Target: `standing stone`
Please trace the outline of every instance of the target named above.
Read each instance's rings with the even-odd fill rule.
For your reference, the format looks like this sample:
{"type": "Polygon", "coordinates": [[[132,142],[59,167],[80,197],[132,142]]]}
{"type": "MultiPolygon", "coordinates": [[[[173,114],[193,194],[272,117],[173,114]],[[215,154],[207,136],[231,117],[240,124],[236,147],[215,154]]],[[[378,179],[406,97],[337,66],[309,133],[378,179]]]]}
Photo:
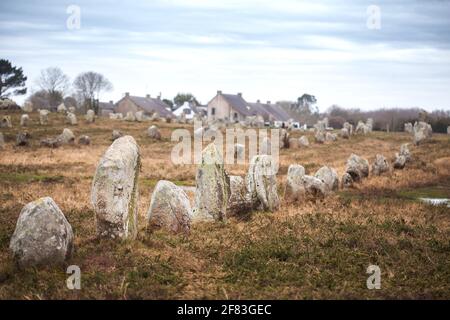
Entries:
{"type": "Polygon", "coordinates": [[[299,145],[302,147],[308,147],[309,145],[309,141],[307,137],[305,136],[301,136],[299,139],[299,145]]]}
{"type": "Polygon", "coordinates": [[[12,128],[11,117],[9,116],[3,116],[1,121],[0,122],[0,128],[12,128]]]}
{"type": "Polygon", "coordinates": [[[323,198],[329,194],[329,190],[325,183],[321,180],[315,177],[307,175],[302,176],[302,181],[305,189],[306,195],[311,197],[314,198],[323,198]]]}
{"type": "Polygon", "coordinates": [[[447,129],[447,134],[449,134],[450,136],[450,126],[448,126],[447,129]]]}
{"type": "Polygon", "coordinates": [[[254,207],[260,210],[271,211],[271,212],[276,211],[279,207],[279,199],[277,189],[277,185],[276,176],[274,170],[272,157],[268,155],[257,155],[252,158],[247,175],[247,190],[250,195],[253,206],[254,207]]]}
{"type": "Polygon", "coordinates": [[[160,119],[159,114],[156,112],[152,114],[150,120],[153,121],[159,121],[160,119]]]}
{"type": "Polygon", "coordinates": [[[341,131],[341,137],[344,139],[348,139],[350,138],[350,134],[348,129],[346,128],[342,128],[341,131]]]}
{"type": "Polygon", "coordinates": [[[68,112],[66,116],[65,124],[66,123],[72,125],[77,125],[77,119],[75,114],[71,112],[68,112]]]}
{"type": "Polygon", "coordinates": [[[112,136],[111,140],[114,141],[123,136],[122,132],[118,130],[113,130],[112,135],[112,136]]]}
{"type": "Polygon", "coordinates": [[[245,182],[243,178],[239,176],[229,176],[230,184],[230,196],[228,201],[227,216],[236,216],[240,214],[248,212],[252,209],[252,205],[251,200],[247,192],[245,182]]]}
{"type": "Polygon", "coordinates": [[[71,256],[73,249],[73,232],[71,226],[57,205],[52,198],[46,197],[27,204],[21,211],[17,222],[16,227],[10,242],[10,248],[19,267],[24,268],[33,266],[54,265],[61,265],[71,256]]]}
{"type": "Polygon", "coordinates": [[[414,134],[414,144],[417,145],[421,144],[432,137],[432,127],[428,123],[421,121],[417,122],[416,121],[413,128],[414,134]]]}
{"type": "Polygon", "coordinates": [[[141,122],[144,121],[144,115],[143,111],[139,111],[135,113],[135,117],[137,122],[141,122]]]}
{"type": "Polygon", "coordinates": [[[95,121],[95,114],[94,110],[90,110],[92,109],[88,110],[85,116],[86,121],[89,123],[94,123],[95,121]]]}
{"type": "Polygon", "coordinates": [[[319,130],[315,133],[315,140],[317,143],[322,144],[325,142],[326,138],[326,136],[325,131],[319,130]]]}
{"type": "Polygon", "coordinates": [[[400,155],[405,157],[406,161],[407,162],[411,161],[412,157],[407,143],[403,144],[402,144],[400,148],[400,155]]]}
{"type": "Polygon", "coordinates": [[[39,121],[40,125],[47,125],[49,121],[48,120],[48,116],[50,112],[47,110],[39,110],[39,121]]]}
{"type": "Polygon", "coordinates": [[[404,126],[404,131],[411,134],[413,133],[413,127],[412,123],[405,123],[404,126]]]}
{"type": "Polygon", "coordinates": [[[23,106],[22,108],[24,112],[31,113],[33,110],[33,106],[31,102],[27,101],[26,101],[23,106]]]}
{"type": "Polygon", "coordinates": [[[102,157],[97,167],[92,186],[91,200],[95,211],[97,234],[101,236],[105,236],[113,238],[130,239],[136,238],[137,232],[138,186],[138,180],[141,163],[139,148],[134,138],[130,136],[124,136],[114,141],[102,157]]]}
{"type": "Polygon", "coordinates": [[[207,220],[226,220],[227,216],[227,211],[228,201],[230,194],[230,187],[229,178],[226,173],[224,167],[223,159],[217,147],[214,143],[210,143],[202,152],[202,159],[196,175],[195,210],[194,214],[196,218],[207,220]]]}
{"type": "Polygon", "coordinates": [[[373,120],[372,118],[368,118],[366,122],[366,127],[368,132],[372,132],[373,128],[373,120]]]}
{"type": "Polygon", "coordinates": [[[90,145],[91,141],[89,136],[85,135],[84,135],[79,138],[78,143],[81,145],[90,145]]]}
{"type": "Polygon", "coordinates": [[[338,189],[339,185],[339,179],[337,174],[335,170],[327,166],[322,166],[316,173],[314,177],[319,179],[320,180],[325,184],[329,191],[334,191],[338,189]]]}
{"type": "Polygon", "coordinates": [[[389,163],[386,158],[382,155],[381,154],[377,154],[374,162],[372,165],[372,173],[375,175],[381,175],[381,174],[389,171],[390,167],[389,163]]]}
{"type": "Polygon", "coordinates": [[[289,134],[286,129],[282,129],[280,133],[280,148],[289,148],[289,134]]]}
{"type": "Polygon", "coordinates": [[[393,165],[394,169],[403,169],[405,167],[407,160],[405,156],[398,153],[396,153],[395,156],[395,160],[393,165]]]}
{"type": "Polygon", "coordinates": [[[286,200],[294,201],[301,200],[304,196],[306,191],[305,190],[302,178],[305,174],[305,170],[303,166],[297,164],[293,164],[288,167],[286,186],[284,196],[286,200]]]}
{"type": "Polygon", "coordinates": [[[337,140],[337,135],[333,133],[327,132],[326,131],[325,139],[326,141],[330,141],[333,142],[337,140]]]}
{"type": "Polygon", "coordinates": [[[357,154],[351,154],[347,161],[346,168],[346,172],[351,175],[353,181],[357,181],[356,182],[361,180],[369,175],[369,162],[365,159],[356,155],[357,154]]]}
{"type": "Polygon", "coordinates": [[[60,103],[62,104],[58,105],[57,110],[58,113],[64,113],[68,110],[67,109],[64,104],[65,103],[60,103]]]}
{"type": "Polygon", "coordinates": [[[3,149],[4,149],[5,145],[5,143],[4,136],[2,132],[0,132],[0,150],[3,149]]]}
{"type": "Polygon", "coordinates": [[[127,112],[127,113],[124,119],[126,121],[132,122],[136,121],[136,118],[133,112],[131,111],[127,112]]]}
{"type": "Polygon", "coordinates": [[[350,136],[353,134],[353,125],[348,122],[346,122],[343,124],[343,128],[347,129],[349,137],[350,136]]]}
{"type": "Polygon", "coordinates": [[[370,129],[363,121],[359,121],[356,127],[355,132],[357,134],[367,134],[370,130],[370,129]]]}
{"type": "Polygon", "coordinates": [[[16,141],[16,145],[19,146],[29,146],[29,138],[31,138],[31,135],[27,132],[20,132],[17,134],[16,141]]]}
{"type": "Polygon", "coordinates": [[[264,137],[260,144],[259,150],[259,154],[262,155],[269,155],[271,152],[271,142],[269,138],[268,137],[264,137]]]}
{"type": "Polygon", "coordinates": [[[65,144],[74,143],[75,139],[75,136],[71,129],[65,128],[64,128],[62,133],[57,137],[57,139],[61,144],[65,144]]]}
{"type": "Polygon", "coordinates": [[[23,126],[28,126],[29,121],[30,119],[28,115],[29,114],[23,114],[21,117],[20,122],[20,126],[25,127],[23,126]]]}
{"type": "Polygon", "coordinates": [[[148,230],[163,228],[176,233],[182,232],[188,234],[190,230],[191,221],[193,215],[189,199],[184,191],[170,181],[161,180],[157,184],[153,192],[149,209],[147,213],[148,230]]]}
{"type": "Polygon", "coordinates": [[[157,126],[153,125],[150,127],[149,127],[147,132],[149,137],[156,140],[161,140],[161,135],[160,131],[157,126]]]}
{"type": "Polygon", "coordinates": [[[347,188],[352,187],[353,183],[353,179],[351,175],[348,173],[344,173],[341,178],[341,188],[347,188]]]}
{"type": "Polygon", "coordinates": [[[68,112],[73,113],[75,114],[76,110],[76,108],[72,106],[73,107],[69,107],[68,110],[68,112]]]}
{"type": "Polygon", "coordinates": [[[290,149],[291,148],[294,149],[299,148],[299,139],[295,138],[289,138],[288,144],[290,149]]]}

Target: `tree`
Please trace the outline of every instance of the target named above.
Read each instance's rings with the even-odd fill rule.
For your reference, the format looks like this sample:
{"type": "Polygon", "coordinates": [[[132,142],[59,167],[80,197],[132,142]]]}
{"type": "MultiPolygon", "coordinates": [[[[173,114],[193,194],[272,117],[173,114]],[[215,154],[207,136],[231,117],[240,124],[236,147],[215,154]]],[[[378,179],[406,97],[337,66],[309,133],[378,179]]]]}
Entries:
{"type": "Polygon", "coordinates": [[[175,106],[179,107],[183,105],[186,102],[194,102],[196,105],[200,105],[199,104],[195,97],[190,93],[179,93],[174,97],[173,101],[175,105],[175,106]]]}
{"type": "MultiPolygon", "coordinates": [[[[82,102],[87,112],[87,107],[92,105],[95,98],[99,99],[100,92],[105,91],[109,91],[113,89],[111,82],[104,76],[102,74],[91,71],[89,71],[80,74],[76,77],[73,84],[79,95],[82,99],[81,104],[82,102]]],[[[99,110],[94,110],[97,115],[99,110]]]]}
{"type": "Polygon", "coordinates": [[[166,99],[161,100],[170,107],[172,111],[174,109],[174,105],[172,101],[173,100],[166,99]]]}
{"type": "Polygon", "coordinates": [[[0,59],[0,99],[4,99],[9,97],[12,95],[22,95],[26,94],[27,89],[25,85],[27,78],[28,77],[24,76],[22,68],[13,67],[10,61],[4,59],[0,59]]]}
{"type": "Polygon", "coordinates": [[[311,107],[312,108],[317,102],[317,98],[316,100],[315,96],[308,94],[304,93],[301,97],[300,96],[297,100],[300,112],[308,113],[312,113],[311,107]]]}

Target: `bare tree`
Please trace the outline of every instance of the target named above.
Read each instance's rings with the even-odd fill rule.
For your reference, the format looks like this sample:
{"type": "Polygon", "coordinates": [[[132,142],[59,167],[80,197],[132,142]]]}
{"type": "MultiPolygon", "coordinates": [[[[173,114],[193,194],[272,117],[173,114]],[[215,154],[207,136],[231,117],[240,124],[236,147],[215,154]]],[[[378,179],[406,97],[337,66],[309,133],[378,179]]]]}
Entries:
{"type": "Polygon", "coordinates": [[[73,84],[79,95],[82,99],[82,103],[87,110],[87,106],[91,104],[95,98],[99,98],[100,92],[105,91],[109,91],[113,88],[111,83],[106,77],[99,73],[90,71],[79,74],[75,79],[73,84]]]}
{"type": "Polygon", "coordinates": [[[69,88],[69,77],[63,73],[61,69],[57,67],[49,67],[49,68],[42,70],[36,82],[41,89],[46,91],[50,94],[57,92],[60,92],[63,96],[69,88]]]}

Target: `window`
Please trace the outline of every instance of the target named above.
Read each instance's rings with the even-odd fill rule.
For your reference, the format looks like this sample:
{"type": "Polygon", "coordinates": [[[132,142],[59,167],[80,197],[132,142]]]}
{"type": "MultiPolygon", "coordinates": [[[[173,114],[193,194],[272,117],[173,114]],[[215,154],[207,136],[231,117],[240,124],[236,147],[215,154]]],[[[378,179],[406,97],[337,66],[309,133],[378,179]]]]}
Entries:
{"type": "Polygon", "coordinates": [[[215,108],[212,108],[211,111],[211,115],[215,115],[215,108]]]}
{"type": "Polygon", "coordinates": [[[235,111],[234,115],[234,119],[238,119],[238,115],[235,111]]]}

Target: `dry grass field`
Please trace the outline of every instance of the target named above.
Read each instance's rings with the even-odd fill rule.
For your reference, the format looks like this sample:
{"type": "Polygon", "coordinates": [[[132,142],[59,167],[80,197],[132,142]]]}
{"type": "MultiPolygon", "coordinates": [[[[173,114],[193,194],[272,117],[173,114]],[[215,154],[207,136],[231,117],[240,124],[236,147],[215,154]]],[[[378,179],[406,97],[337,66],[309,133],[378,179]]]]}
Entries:
{"type": "MultiPolygon", "coordinates": [[[[33,122],[26,130],[32,135],[30,147],[15,147],[15,136],[19,129],[19,113],[12,115],[14,128],[0,130],[5,136],[6,148],[0,151],[0,299],[307,299],[395,299],[399,298],[450,299],[450,208],[443,206],[431,206],[416,200],[421,196],[450,198],[450,136],[435,134],[430,142],[419,147],[410,146],[414,159],[405,169],[379,177],[370,177],[351,189],[340,191],[322,201],[288,204],[283,202],[279,211],[274,213],[257,212],[222,223],[197,222],[192,227],[189,237],[158,231],[148,235],[145,230],[145,218],[153,188],[159,179],[171,180],[178,185],[195,186],[195,165],[176,166],[171,163],[170,154],[173,144],[170,140],[171,131],[179,127],[191,128],[187,125],[156,123],[162,129],[163,141],[155,142],[146,137],[146,130],[151,123],[133,123],[100,119],[89,125],[79,115],[79,125],[71,128],[77,137],[82,134],[90,135],[92,142],[90,146],[70,145],[55,149],[38,147],[40,139],[57,135],[65,127],[62,116],[51,114],[51,125],[43,127],[37,124],[38,114],[30,114],[33,122]],[[114,128],[135,137],[141,149],[142,169],[139,180],[139,206],[140,232],[137,240],[121,242],[95,238],[94,213],[90,204],[91,185],[97,162],[110,144],[111,133],[114,128]],[[81,267],[81,290],[67,290],[65,268],[53,268],[16,270],[8,249],[10,239],[22,206],[45,195],[52,197],[64,213],[73,228],[75,236],[75,252],[69,263],[81,267]],[[381,268],[381,290],[368,290],[366,286],[366,268],[373,263],[381,268]]],[[[342,175],[347,157],[353,152],[372,161],[379,152],[392,161],[401,144],[412,140],[407,134],[374,132],[368,135],[321,145],[313,143],[306,149],[281,150],[278,182],[281,195],[289,163],[300,163],[311,174],[323,165],[334,167],[342,175]]],[[[228,166],[228,172],[244,175],[246,167],[228,166]]]]}

